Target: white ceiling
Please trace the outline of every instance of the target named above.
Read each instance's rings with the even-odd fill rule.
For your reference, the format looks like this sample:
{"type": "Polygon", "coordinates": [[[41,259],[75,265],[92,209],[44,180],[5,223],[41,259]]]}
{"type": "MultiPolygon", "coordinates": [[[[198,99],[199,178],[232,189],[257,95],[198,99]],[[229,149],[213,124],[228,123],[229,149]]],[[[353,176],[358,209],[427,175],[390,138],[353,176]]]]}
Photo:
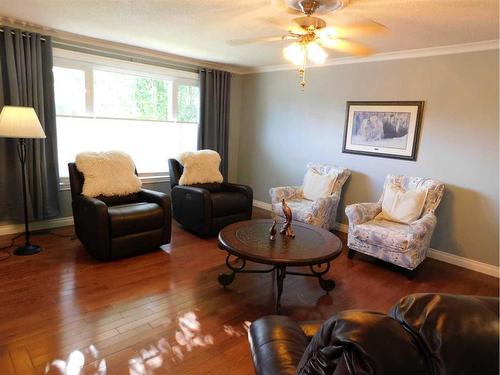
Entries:
{"type": "MultiPolygon", "coordinates": [[[[270,18],[287,21],[294,17],[267,0],[10,0],[0,0],[0,15],[12,17],[50,27],[54,29],[161,51],[188,57],[245,67],[259,67],[284,63],[281,53],[282,47],[288,42],[277,42],[265,45],[230,46],[228,40],[261,36],[284,35],[283,30],[269,22],[270,18]]],[[[349,6],[328,17],[329,24],[332,20],[341,25],[370,19],[388,26],[389,32],[379,35],[354,39],[372,46],[379,52],[386,52],[475,42],[498,39],[499,31],[499,0],[351,0],[349,6]]],[[[329,54],[334,57],[343,55],[329,54]]]]}

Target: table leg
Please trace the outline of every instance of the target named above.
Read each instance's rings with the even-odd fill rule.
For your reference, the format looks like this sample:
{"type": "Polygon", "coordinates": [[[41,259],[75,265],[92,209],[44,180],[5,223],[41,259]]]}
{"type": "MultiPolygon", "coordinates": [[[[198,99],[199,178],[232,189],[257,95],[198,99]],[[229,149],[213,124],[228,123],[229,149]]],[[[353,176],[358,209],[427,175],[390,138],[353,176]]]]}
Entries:
{"type": "Polygon", "coordinates": [[[246,262],[245,259],[240,258],[236,258],[235,262],[236,266],[235,266],[230,263],[230,259],[231,255],[229,253],[226,258],[226,263],[227,267],[231,270],[231,273],[227,274],[225,274],[221,273],[218,277],[218,282],[224,287],[231,284],[234,280],[236,273],[241,271],[245,266],[246,262]],[[237,264],[241,262],[240,266],[237,264]]]}
{"type": "Polygon", "coordinates": [[[281,306],[281,302],[280,304],[281,297],[283,290],[283,284],[286,273],[286,267],[277,267],[276,269],[277,275],[277,279],[276,277],[277,283],[277,292],[276,311],[279,315],[280,314],[281,306]]]}
{"type": "Polygon", "coordinates": [[[218,281],[221,285],[225,287],[233,282],[237,273],[266,273],[273,272],[275,269],[274,265],[272,268],[264,269],[244,269],[246,265],[246,259],[235,256],[235,262],[231,263],[229,259],[233,256],[229,253],[226,258],[226,263],[227,267],[232,271],[226,274],[222,273],[218,276],[218,281]]]}
{"type": "Polygon", "coordinates": [[[330,262],[328,262],[325,269],[321,270],[322,265],[312,266],[310,267],[312,274],[316,276],[321,287],[324,291],[328,292],[334,289],[335,287],[335,281],[330,279],[324,279],[322,276],[326,274],[329,271],[330,267],[330,262]],[[315,270],[315,267],[318,267],[318,270],[315,270]]]}
{"type": "Polygon", "coordinates": [[[330,269],[330,262],[321,264],[315,265],[310,266],[311,273],[295,272],[290,271],[286,271],[287,274],[293,275],[313,277],[317,278],[321,288],[325,291],[328,292],[335,288],[335,281],[330,279],[324,279],[323,277],[330,269]],[[325,269],[321,269],[324,265],[325,269]]]}

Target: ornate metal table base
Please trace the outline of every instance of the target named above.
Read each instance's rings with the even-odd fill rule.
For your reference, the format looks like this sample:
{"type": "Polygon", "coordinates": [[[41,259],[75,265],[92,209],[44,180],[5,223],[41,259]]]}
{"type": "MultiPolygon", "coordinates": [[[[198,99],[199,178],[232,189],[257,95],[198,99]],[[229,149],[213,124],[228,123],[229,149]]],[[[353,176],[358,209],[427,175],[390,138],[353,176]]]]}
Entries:
{"type": "Polygon", "coordinates": [[[312,273],[294,272],[288,271],[286,266],[275,265],[267,269],[245,269],[246,261],[244,258],[234,256],[228,253],[226,260],[226,265],[232,272],[228,274],[220,274],[218,278],[219,283],[225,287],[233,282],[236,274],[239,273],[268,273],[276,271],[277,289],[277,293],[276,310],[279,315],[281,307],[280,301],[283,290],[283,283],[286,275],[294,275],[312,277],[318,278],[320,286],[327,293],[335,288],[335,281],[328,279],[324,279],[322,276],[326,274],[330,269],[330,263],[329,261],[309,266],[312,273]],[[231,257],[237,258],[232,264],[230,261],[231,257]]]}

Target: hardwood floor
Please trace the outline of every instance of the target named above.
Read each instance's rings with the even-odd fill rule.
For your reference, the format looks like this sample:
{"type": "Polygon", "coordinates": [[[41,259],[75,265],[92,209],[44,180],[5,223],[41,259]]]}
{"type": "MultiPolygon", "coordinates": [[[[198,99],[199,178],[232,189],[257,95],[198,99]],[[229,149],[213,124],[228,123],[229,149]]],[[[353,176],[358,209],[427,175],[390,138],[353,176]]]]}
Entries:
{"type": "MultiPolygon", "coordinates": [[[[264,315],[273,314],[275,293],[271,274],[237,275],[234,283],[224,290],[217,282],[218,273],[225,271],[225,254],[217,248],[216,239],[201,239],[181,229],[174,223],[172,242],[167,249],[127,259],[105,263],[95,261],[85,251],[79,241],[47,234],[34,235],[33,242],[43,247],[43,253],[29,257],[12,256],[0,264],[0,374],[76,374],[122,375],[171,374],[254,374],[247,342],[246,327],[248,323],[264,315]]],[[[357,308],[387,311],[401,296],[416,292],[439,292],[486,295],[498,295],[498,279],[429,259],[422,264],[412,281],[395,268],[359,254],[350,260],[345,247],[341,256],[333,263],[329,276],[335,279],[337,286],[328,296],[323,293],[315,279],[290,276],[286,278],[282,302],[284,314],[299,320],[324,319],[341,310],[357,308]]],[[[71,235],[74,231],[70,227],[54,230],[59,235],[71,235]]],[[[7,244],[12,236],[0,237],[0,247],[7,244]]],[[[256,209],[256,216],[268,215],[256,209]]],[[[345,244],[345,235],[339,235],[345,244]]]]}

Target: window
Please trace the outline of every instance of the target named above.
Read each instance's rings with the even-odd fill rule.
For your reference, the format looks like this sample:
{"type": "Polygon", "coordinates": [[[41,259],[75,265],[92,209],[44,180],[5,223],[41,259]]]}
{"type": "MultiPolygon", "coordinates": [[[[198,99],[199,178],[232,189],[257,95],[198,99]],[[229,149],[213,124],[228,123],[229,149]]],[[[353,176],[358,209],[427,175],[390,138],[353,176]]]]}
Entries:
{"type": "Polygon", "coordinates": [[[54,77],[58,140],[59,172],[62,183],[67,182],[68,173],[67,163],[75,160],[76,154],[83,151],[121,150],[131,155],[141,176],[166,176],[168,168],[167,159],[187,150],[196,150],[200,99],[197,74],[83,54],[60,50],[55,50],[54,67],[54,77]]]}

